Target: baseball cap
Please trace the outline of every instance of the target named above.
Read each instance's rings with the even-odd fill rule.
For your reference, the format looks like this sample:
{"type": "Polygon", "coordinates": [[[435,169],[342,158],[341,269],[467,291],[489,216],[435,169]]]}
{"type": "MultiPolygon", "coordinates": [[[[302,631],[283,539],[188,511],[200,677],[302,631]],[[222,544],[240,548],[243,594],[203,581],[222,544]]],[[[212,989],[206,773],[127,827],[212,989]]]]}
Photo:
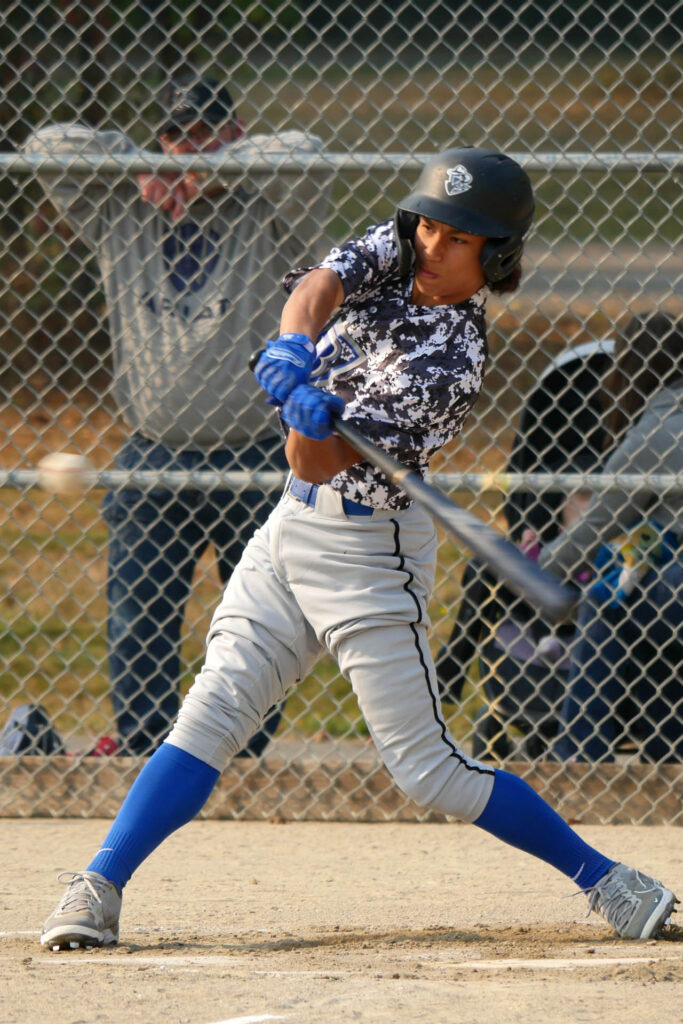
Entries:
{"type": "Polygon", "coordinates": [[[168,111],[167,119],[162,125],[159,131],[163,134],[189,123],[201,120],[208,124],[217,126],[223,124],[232,117],[233,102],[228,89],[212,78],[197,78],[193,76],[183,78],[170,82],[162,92],[161,101],[162,108],[168,111]]]}

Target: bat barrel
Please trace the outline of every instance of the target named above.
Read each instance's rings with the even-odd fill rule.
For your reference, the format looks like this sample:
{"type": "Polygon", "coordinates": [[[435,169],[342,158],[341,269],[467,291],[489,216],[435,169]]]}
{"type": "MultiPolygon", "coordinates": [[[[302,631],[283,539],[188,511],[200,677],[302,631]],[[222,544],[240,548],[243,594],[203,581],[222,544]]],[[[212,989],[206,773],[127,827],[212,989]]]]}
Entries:
{"type": "Polygon", "coordinates": [[[381,471],[412,498],[422,504],[439,524],[465,544],[479,559],[485,563],[496,577],[503,580],[517,594],[541,610],[546,617],[557,623],[569,619],[579,596],[573,588],[565,586],[530,560],[512,543],[481,520],[453,502],[437,489],[426,483],[420,475],[404,466],[369,441],[343,420],[335,418],[334,431],[355,448],[368,461],[381,471]]]}

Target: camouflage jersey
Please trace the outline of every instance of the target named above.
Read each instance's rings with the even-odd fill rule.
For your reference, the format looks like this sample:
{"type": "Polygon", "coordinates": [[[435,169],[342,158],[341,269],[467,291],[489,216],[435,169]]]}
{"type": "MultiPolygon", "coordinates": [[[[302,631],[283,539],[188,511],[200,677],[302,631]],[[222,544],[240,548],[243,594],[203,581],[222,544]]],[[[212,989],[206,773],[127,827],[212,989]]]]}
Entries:
{"type": "MultiPolygon", "coordinates": [[[[467,300],[455,305],[424,306],[411,303],[414,273],[399,277],[398,256],[392,220],[370,228],[364,236],[332,250],[317,266],[332,269],[341,278],[345,299],[319,337],[317,347],[319,360],[310,381],[341,397],[346,404],[344,417],[371,441],[423,477],[432,455],[458,434],[480,393],[487,354],[485,307],[487,291],[484,287],[467,300]]],[[[329,483],[345,497],[376,508],[401,509],[411,505],[407,494],[367,462],[361,462],[336,475],[329,483]]],[[[284,279],[284,288],[289,292],[312,267],[290,272],[284,279]]]]}

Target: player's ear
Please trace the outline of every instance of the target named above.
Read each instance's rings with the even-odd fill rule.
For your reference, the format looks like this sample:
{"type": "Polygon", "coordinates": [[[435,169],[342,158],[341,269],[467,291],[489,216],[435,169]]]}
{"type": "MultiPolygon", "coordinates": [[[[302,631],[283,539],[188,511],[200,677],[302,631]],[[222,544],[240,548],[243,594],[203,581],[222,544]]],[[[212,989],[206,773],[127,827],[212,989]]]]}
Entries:
{"type": "Polygon", "coordinates": [[[419,215],[405,210],[397,209],[394,220],[394,230],[398,256],[398,272],[400,277],[404,277],[411,271],[415,256],[413,242],[419,219],[419,215]]]}

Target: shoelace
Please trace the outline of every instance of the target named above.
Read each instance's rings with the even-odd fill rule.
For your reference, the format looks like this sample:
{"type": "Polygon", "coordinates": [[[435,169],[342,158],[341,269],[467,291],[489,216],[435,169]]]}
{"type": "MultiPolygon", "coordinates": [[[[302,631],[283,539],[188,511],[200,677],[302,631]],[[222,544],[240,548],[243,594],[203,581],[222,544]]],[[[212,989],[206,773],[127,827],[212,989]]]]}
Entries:
{"type": "Polygon", "coordinates": [[[58,881],[67,884],[69,888],[63,898],[61,905],[62,911],[74,912],[87,909],[94,898],[97,902],[103,903],[97,885],[84,872],[64,871],[58,875],[58,881]],[[85,888],[76,885],[80,882],[84,884],[85,888]]]}
{"type": "Polygon", "coordinates": [[[588,893],[589,905],[589,912],[594,911],[601,912],[612,926],[620,933],[625,930],[640,902],[638,898],[618,877],[601,886],[599,884],[588,893]]]}

